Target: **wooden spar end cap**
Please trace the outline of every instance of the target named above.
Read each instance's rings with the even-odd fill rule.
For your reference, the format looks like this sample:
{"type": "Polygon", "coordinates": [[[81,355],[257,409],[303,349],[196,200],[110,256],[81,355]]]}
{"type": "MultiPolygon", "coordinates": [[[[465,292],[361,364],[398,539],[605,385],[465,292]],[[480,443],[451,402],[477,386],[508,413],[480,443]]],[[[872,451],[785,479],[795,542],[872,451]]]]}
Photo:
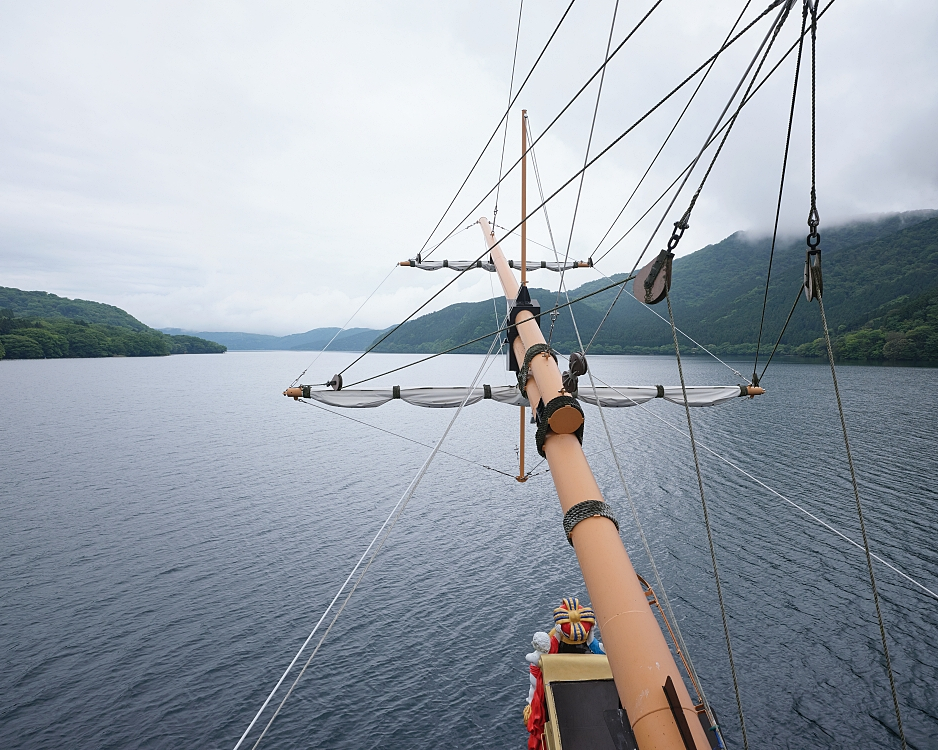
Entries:
{"type": "Polygon", "coordinates": [[[765,393],[765,389],[761,387],[757,386],[750,385],[745,387],[745,394],[751,398],[757,395],[761,395],[765,393]]]}
{"type": "Polygon", "coordinates": [[[292,387],[285,390],[283,394],[285,396],[294,398],[295,401],[304,394],[302,388],[292,387]]]}
{"type": "Polygon", "coordinates": [[[399,266],[403,266],[408,267],[413,265],[413,264],[411,260],[407,260],[399,262],[399,266]]]}
{"type": "Polygon", "coordinates": [[[583,424],[583,414],[573,406],[567,405],[561,407],[555,411],[551,415],[548,420],[549,427],[554,433],[561,434],[571,434],[577,431],[583,424]]]}

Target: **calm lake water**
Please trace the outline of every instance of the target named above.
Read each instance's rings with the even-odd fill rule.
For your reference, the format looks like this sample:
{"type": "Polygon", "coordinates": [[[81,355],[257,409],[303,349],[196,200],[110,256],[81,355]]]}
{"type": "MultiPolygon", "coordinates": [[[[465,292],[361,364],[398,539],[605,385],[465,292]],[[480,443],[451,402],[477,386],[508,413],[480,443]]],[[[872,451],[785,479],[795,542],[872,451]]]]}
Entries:
{"type": "MultiPolygon", "coordinates": [[[[277,352],[131,359],[0,361],[0,746],[24,748],[231,748],[429,452],[427,448],[282,397],[281,392],[313,357],[308,353],[277,352]]],[[[526,654],[533,631],[548,628],[552,608],[563,595],[586,595],[548,473],[521,485],[480,465],[516,472],[517,410],[485,401],[465,409],[443,448],[470,461],[439,455],[381,553],[261,746],[283,748],[522,748],[526,741],[520,713],[527,693],[526,654]]],[[[863,554],[709,453],[702,460],[752,748],[885,748],[899,746],[863,554]]],[[[938,592],[938,369],[843,367],[839,370],[873,551],[938,592]]],[[[688,645],[733,748],[742,747],[688,440],[666,424],[683,427],[683,408],[657,400],[640,407],[606,412],[624,468],[688,645]]],[[[820,365],[773,363],[762,398],[694,411],[699,441],[854,538],[860,539],[829,371],[820,365]]],[[[938,603],[880,564],[876,569],[908,738],[916,748],[938,748],[938,603]]],[[[639,572],[649,574],[595,409],[588,406],[585,445],[607,499],[618,508],[624,538],[639,572]]],[[[343,414],[429,444],[440,436],[453,412],[393,404],[343,414]]],[[[592,357],[593,372],[610,384],[678,384],[673,359],[646,357],[592,357]]],[[[467,385],[483,358],[467,355],[444,357],[381,382],[405,385],[467,385]]],[[[686,365],[691,384],[730,384],[739,380],[719,363],[694,358],[686,365]]],[[[352,358],[327,352],[303,382],[323,382],[352,358]]],[[[410,360],[403,355],[373,355],[352,373],[368,375],[410,360]]],[[[499,359],[482,382],[510,383],[499,359]]],[[[531,431],[528,462],[537,463],[531,431]]]]}

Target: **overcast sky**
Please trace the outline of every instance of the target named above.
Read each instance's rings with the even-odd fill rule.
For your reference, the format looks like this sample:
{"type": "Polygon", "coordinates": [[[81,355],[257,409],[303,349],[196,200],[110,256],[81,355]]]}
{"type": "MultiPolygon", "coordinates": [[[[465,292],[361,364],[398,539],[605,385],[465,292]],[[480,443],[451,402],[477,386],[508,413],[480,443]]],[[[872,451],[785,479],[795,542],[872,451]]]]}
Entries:
{"type": "MultiPolygon", "coordinates": [[[[284,334],[343,323],[397,263],[421,247],[503,113],[508,98],[518,2],[187,2],[3,2],[0,50],[0,284],[117,304],[152,326],[284,334]]],[[[838,0],[820,23],[818,62],[818,184],[822,222],[830,224],[863,214],[938,207],[938,4],[932,0],[838,0]]],[[[665,0],[608,67],[593,144],[595,154],[717,48],[742,8],[742,1],[665,0]]],[[[738,231],[768,232],[772,224],[793,75],[793,55],[744,111],[697,206],[678,254],[690,252],[738,231]]],[[[520,106],[527,107],[536,136],[603,60],[616,0],[577,0],[514,110],[509,124],[506,166],[520,154],[520,106]]],[[[692,92],[688,87],[587,172],[571,256],[583,260],[593,252],[692,92]]],[[[765,20],[721,58],[651,175],[610,237],[615,238],[638,218],[698,149],[767,29],[765,20]]],[[[595,83],[536,147],[546,191],[551,192],[582,165],[596,93],[595,83]]],[[[351,324],[381,328],[403,317],[452,276],[398,268],[351,324]]],[[[799,98],[783,222],[785,232],[803,232],[808,206],[808,77],[799,98]]],[[[522,16],[516,83],[525,75],[570,0],[527,1],[522,16]]],[[[500,136],[437,235],[471,222],[461,220],[498,178],[500,136]]],[[[657,211],[599,265],[607,273],[629,270],[662,214],[657,211]]],[[[491,296],[491,275],[477,271],[444,293],[434,307],[491,296]]],[[[472,259],[483,251],[481,231],[473,226],[439,249],[434,258],[472,259]]],[[[549,205],[555,237],[563,253],[569,233],[576,184],[549,205]]],[[[498,224],[513,226],[518,219],[520,183],[513,172],[501,190],[498,224]]],[[[613,36],[619,42],[653,4],[620,0],[613,36]]],[[[775,51],[787,49],[797,36],[801,13],[796,10],[779,37],[775,51]]],[[[549,241],[543,218],[531,221],[531,239],[549,241]]],[[[667,230],[687,206],[683,195],[664,223],[667,230]]],[[[532,284],[554,286],[557,276],[539,271],[532,284]]],[[[597,277],[594,271],[579,271],[571,286],[597,277]]],[[[494,197],[471,214],[492,216],[494,197]]],[[[530,256],[549,259],[549,251],[532,245],[530,256]]],[[[536,205],[537,187],[531,179],[528,206],[536,205]]],[[[749,19],[766,7],[760,0],[746,13],[749,19]]]]}

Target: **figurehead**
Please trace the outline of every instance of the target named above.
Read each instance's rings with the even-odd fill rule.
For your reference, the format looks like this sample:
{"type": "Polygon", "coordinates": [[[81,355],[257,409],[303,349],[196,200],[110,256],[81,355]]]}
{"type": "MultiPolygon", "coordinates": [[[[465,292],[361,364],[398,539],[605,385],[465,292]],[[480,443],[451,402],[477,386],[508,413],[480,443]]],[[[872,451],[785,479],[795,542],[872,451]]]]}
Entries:
{"type": "Polygon", "coordinates": [[[591,608],[581,605],[577,597],[562,599],[560,606],[555,609],[553,614],[555,627],[554,632],[560,643],[569,646],[581,646],[592,640],[591,633],[596,624],[595,614],[591,608]]]}

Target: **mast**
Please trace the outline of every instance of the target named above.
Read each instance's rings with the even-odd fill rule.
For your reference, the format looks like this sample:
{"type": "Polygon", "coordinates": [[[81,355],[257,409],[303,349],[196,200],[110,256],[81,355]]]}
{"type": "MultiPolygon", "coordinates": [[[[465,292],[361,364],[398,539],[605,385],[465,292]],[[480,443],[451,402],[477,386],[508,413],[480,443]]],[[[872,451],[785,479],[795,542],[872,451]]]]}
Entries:
{"type": "MultiPolygon", "coordinates": [[[[704,750],[710,746],[689,694],[618,533],[616,525],[606,517],[594,515],[576,524],[570,535],[600,629],[621,704],[626,711],[640,750],[704,750]],[[671,696],[679,706],[672,706],[665,685],[672,683],[671,696]]],[[[582,412],[570,404],[554,409],[548,420],[549,427],[543,448],[564,514],[580,503],[604,500],[575,432],[583,426],[582,412]]],[[[531,359],[526,390],[532,409],[565,395],[560,370],[546,350],[531,359]]],[[[513,343],[515,360],[522,364],[530,347],[546,343],[533,312],[522,308],[513,320],[518,334],[513,343]]],[[[518,300],[520,288],[485,217],[479,221],[507,299],[518,300]]],[[[522,285],[526,278],[524,249],[525,227],[522,223],[522,285]]]]}
{"type": "MultiPolygon", "coordinates": [[[[527,215],[526,206],[526,156],[527,148],[526,125],[526,110],[522,110],[521,126],[521,214],[521,286],[526,286],[526,219],[527,215]]],[[[519,469],[519,473],[516,479],[520,482],[526,482],[524,467],[525,463],[525,446],[526,414],[525,405],[520,406],[519,469]]]]}

